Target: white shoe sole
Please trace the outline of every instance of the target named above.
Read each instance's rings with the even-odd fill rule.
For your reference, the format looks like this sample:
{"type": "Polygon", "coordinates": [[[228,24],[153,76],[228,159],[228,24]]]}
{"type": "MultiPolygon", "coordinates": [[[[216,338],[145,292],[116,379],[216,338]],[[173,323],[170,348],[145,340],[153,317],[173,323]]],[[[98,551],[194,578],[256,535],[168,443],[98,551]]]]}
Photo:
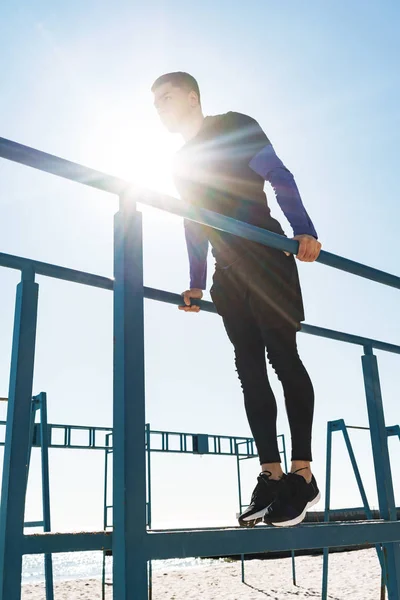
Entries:
{"type": "Polygon", "coordinates": [[[302,513],[297,517],[291,520],[283,522],[275,522],[271,521],[271,525],[278,527],[284,527],[288,526],[288,527],[296,525],[302,522],[303,521],[308,510],[313,506],[318,503],[321,497],[320,491],[317,496],[311,501],[308,503],[302,513]]]}
{"type": "MultiPolygon", "coordinates": [[[[257,519],[261,519],[267,514],[272,503],[270,505],[263,509],[246,517],[241,519],[242,521],[246,522],[253,521],[257,519]]],[[[238,517],[241,515],[237,515],[238,517]]]]}

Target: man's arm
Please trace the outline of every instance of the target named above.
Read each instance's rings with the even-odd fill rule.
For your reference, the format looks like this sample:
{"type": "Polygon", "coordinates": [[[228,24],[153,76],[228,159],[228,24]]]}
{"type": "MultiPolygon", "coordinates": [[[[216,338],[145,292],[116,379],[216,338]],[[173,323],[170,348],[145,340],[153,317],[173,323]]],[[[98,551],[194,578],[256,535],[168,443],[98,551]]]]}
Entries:
{"type": "Polygon", "coordinates": [[[206,290],[207,274],[207,258],[209,242],[203,226],[201,224],[185,219],[184,222],[184,228],[190,268],[190,288],[194,288],[202,290],[206,290]]]}
{"type": "Polygon", "coordinates": [[[204,226],[198,223],[184,219],[184,225],[185,235],[189,260],[190,272],[190,288],[184,292],[182,294],[184,304],[177,308],[186,312],[200,312],[200,307],[196,304],[192,304],[192,299],[197,299],[201,300],[203,296],[202,290],[206,289],[207,271],[208,238],[204,230],[204,226]]]}
{"type": "Polygon", "coordinates": [[[292,227],[295,236],[306,234],[318,238],[315,228],[302,202],[296,183],[292,174],[285,166],[276,154],[270,142],[260,150],[251,160],[249,164],[250,168],[266,180],[270,182],[275,192],[277,201],[289,222],[292,227]]]}

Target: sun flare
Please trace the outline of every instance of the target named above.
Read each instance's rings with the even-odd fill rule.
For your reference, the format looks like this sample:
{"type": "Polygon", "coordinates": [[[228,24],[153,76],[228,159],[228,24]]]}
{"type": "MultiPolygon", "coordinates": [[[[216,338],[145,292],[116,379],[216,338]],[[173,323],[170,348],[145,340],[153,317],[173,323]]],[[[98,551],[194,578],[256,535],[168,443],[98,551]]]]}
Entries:
{"type": "MultiPolygon", "coordinates": [[[[101,111],[96,115],[95,124],[85,137],[85,145],[84,152],[86,164],[103,172],[120,177],[138,186],[173,196],[177,196],[172,173],[174,156],[178,148],[183,144],[179,136],[169,134],[162,126],[151,102],[152,98],[147,97],[139,100],[136,105],[120,107],[113,110],[101,111]]],[[[159,228],[161,220],[177,219],[173,215],[154,209],[141,204],[139,209],[151,219],[154,227],[159,228]]]]}

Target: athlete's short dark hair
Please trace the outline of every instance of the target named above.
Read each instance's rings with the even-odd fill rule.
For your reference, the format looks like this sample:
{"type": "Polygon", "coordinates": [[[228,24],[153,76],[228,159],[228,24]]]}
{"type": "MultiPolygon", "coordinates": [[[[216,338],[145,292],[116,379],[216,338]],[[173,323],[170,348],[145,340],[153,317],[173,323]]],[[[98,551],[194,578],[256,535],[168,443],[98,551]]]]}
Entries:
{"type": "Polygon", "coordinates": [[[189,92],[194,90],[198,96],[199,103],[201,103],[200,91],[198,83],[195,78],[188,73],[184,72],[171,72],[158,77],[151,87],[151,91],[154,92],[156,88],[157,88],[166,83],[171,83],[175,87],[183,88],[189,92]]]}

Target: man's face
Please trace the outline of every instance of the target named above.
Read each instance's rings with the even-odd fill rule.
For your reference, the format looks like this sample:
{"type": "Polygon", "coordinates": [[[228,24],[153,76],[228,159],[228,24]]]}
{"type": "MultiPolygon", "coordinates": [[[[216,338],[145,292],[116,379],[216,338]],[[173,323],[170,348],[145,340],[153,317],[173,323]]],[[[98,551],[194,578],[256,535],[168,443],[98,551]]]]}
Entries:
{"type": "Polygon", "coordinates": [[[193,92],[189,92],[182,88],[175,87],[170,83],[165,83],[156,89],[154,93],[154,105],[160,117],[162,124],[172,133],[180,133],[182,124],[186,121],[197,101],[197,95],[193,92]]]}

